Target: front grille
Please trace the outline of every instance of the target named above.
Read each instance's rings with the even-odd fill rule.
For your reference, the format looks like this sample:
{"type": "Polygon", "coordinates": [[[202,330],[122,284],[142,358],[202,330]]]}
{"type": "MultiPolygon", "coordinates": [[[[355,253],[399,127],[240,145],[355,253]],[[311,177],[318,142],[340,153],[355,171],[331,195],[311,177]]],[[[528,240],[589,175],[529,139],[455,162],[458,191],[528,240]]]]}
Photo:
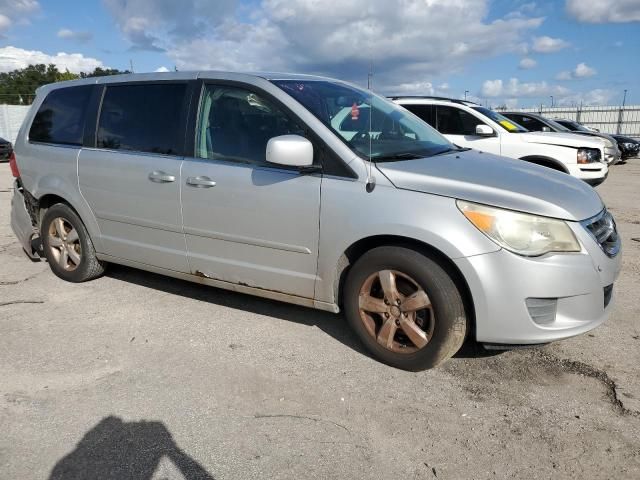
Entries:
{"type": "Polygon", "coordinates": [[[604,308],[606,308],[610,302],[612,297],[613,288],[613,284],[612,284],[603,288],[604,296],[604,308]]]}
{"type": "Polygon", "coordinates": [[[601,213],[594,217],[583,222],[583,225],[599,245],[606,255],[613,257],[617,255],[620,249],[620,241],[615,222],[612,215],[605,208],[601,213]]]}

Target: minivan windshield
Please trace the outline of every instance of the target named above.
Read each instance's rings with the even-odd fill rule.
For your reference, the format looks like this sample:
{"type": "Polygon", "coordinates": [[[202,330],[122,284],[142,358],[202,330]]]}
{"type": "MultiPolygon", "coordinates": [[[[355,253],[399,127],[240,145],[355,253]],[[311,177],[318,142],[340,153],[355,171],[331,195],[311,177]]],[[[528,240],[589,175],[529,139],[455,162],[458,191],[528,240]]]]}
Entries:
{"type": "Polygon", "coordinates": [[[459,149],[425,122],[403,108],[371,92],[337,82],[318,80],[272,80],[273,84],[280,88],[300,103],[316,117],[334,132],[359,156],[380,162],[405,160],[437,155],[459,149]]]}
{"type": "Polygon", "coordinates": [[[472,108],[483,115],[489,118],[498,124],[504,129],[508,132],[513,133],[521,133],[528,132],[528,130],[514,121],[490,109],[480,106],[472,107],[472,108]]]}

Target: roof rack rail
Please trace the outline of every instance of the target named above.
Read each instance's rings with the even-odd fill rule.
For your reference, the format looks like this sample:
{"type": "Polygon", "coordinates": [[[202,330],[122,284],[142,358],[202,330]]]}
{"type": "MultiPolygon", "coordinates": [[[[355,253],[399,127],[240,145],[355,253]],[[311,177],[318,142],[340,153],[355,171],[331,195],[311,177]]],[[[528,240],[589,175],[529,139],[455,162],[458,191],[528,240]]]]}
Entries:
{"type": "Polygon", "coordinates": [[[392,100],[405,99],[428,99],[449,101],[454,103],[465,104],[469,104],[478,105],[477,103],[469,100],[459,99],[447,97],[438,96],[422,95],[392,95],[387,97],[392,100]]]}

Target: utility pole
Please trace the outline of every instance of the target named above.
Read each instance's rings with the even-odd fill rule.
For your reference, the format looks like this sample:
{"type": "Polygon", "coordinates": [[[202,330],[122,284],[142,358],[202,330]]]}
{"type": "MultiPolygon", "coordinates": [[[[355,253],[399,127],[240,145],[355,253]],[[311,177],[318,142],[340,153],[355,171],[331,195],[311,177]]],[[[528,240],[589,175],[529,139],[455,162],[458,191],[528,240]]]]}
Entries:
{"type": "Polygon", "coordinates": [[[130,60],[130,72],[133,73],[134,73],[133,62],[131,58],[130,60]]]}
{"type": "Polygon", "coordinates": [[[618,119],[616,131],[617,134],[621,134],[623,121],[624,109],[626,102],[627,89],[624,90],[622,105],[619,110],[619,114],[618,119]]]}
{"type": "Polygon", "coordinates": [[[553,109],[554,105],[554,99],[553,95],[550,96],[551,102],[551,106],[553,109]]]}
{"type": "Polygon", "coordinates": [[[371,90],[372,79],[373,75],[373,60],[370,61],[368,76],[367,74],[367,89],[371,90]]]}
{"type": "Polygon", "coordinates": [[[464,92],[464,98],[466,102],[467,99],[467,95],[469,92],[470,91],[466,90],[464,92]]]}

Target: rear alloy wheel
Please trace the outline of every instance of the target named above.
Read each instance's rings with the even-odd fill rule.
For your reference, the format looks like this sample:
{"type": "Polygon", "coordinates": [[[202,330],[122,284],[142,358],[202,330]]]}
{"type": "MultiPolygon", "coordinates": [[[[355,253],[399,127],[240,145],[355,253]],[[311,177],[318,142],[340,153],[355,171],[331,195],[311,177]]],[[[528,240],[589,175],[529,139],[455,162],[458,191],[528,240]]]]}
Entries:
{"type": "Polygon", "coordinates": [[[53,258],[60,268],[66,271],[73,271],[78,268],[81,262],[82,249],[77,231],[65,217],[56,217],[49,225],[48,240],[48,244],[53,258]]]}
{"type": "Polygon", "coordinates": [[[97,259],[93,244],[83,223],[74,210],[65,204],[60,203],[54,205],[47,210],[41,222],[41,237],[45,255],[54,274],[63,279],[72,282],[82,282],[96,278],[104,273],[105,265],[97,259]]]}
{"type": "Polygon", "coordinates": [[[463,300],[454,281],[436,261],[410,248],[389,246],[376,248],[364,254],[351,268],[346,281],[344,293],[344,307],[348,321],[370,352],[378,359],[390,365],[407,370],[420,370],[434,367],[452,356],[461,346],[466,336],[466,317],[463,300]]]}

